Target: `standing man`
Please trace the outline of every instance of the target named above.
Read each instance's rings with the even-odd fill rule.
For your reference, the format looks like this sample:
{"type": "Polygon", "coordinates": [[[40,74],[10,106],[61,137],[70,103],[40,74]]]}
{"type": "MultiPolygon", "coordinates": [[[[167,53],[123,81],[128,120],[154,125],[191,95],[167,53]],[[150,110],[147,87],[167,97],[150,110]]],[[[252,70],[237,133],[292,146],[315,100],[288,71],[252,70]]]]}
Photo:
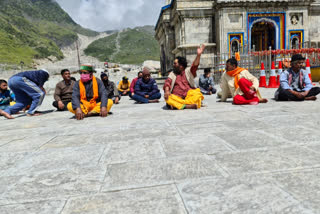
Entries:
{"type": "Polygon", "coordinates": [[[71,75],[69,70],[68,69],[64,69],[61,71],[61,75],[63,79],[62,81],[56,84],[56,86],[54,96],[55,101],[53,102],[53,106],[59,111],[64,111],[68,110],[67,107],[68,103],[71,102],[72,98],[73,87],[75,83],[75,81],[71,80],[71,75]]]}
{"type": "Polygon", "coordinates": [[[81,65],[80,70],[80,80],[74,84],[72,98],[72,102],[68,104],[67,108],[71,113],[75,114],[77,120],[82,120],[86,117],[98,115],[100,114],[101,117],[107,117],[108,113],[113,105],[113,101],[110,99],[108,100],[105,88],[101,80],[96,78],[93,74],[94,70],[92,65],[88,64],[84,64],[86,65],[81,65]]]}
{"type": "Polygon", "coordinates": [[[192,68],[187,68],[187,62],[186,58],[182,57],[176,57],[173,64],[173,72],[170,73],[163,87],[164,91],[164,95],[168,108],[173,109],[177,109],[181,110],[186,109],[197,109],[201,107],[201,102],[204,98],[199,88],[196,88],[194,79],[197,75],[196,73],[200,62],[200,58],[205,48],[205,45],[203,45],[197,49],[197,55],[191,67],[192,68]]]}
{"type": "Polygon", "coordinates": [[[292,56],[291,63],[291,68],[282,72],[280,75],[280,86],[275,94],[275,101],[296,101],[313,100],[317,99],[316,95],[320,94],[320,87],[313,87],[310,79],[307,73],[303,68],[306,59],[299,54],[297,54],[292,56]]]}
{"type": "Polygon", "coordinates": [[[17,113],[21,110],[27,107],[27,105],[31,105],[27,113],[27,116],[38,116],[42,114],[36,112],[41,105],[46,94],[46,92],[43,86],[45,82],[49,79],[49,72],[43,69],[41,70],[31,71],[27,71],[16,74],[10,78],[8,82],[10,88],[14,93],[16,97],[16,104],[12,106],[8,107],[4,110],[0,110],[0,114],[4,116],[8,119],[15,119],[12,115],[17,113]]]}
{"type": "Polygon", "coordinates": [[[221,97],[221,102],[225,102],[227,99],[229,94],[231,94],[233,98],[233,104],[238,105],[256,105],[259,103],[267,103],[269,100],[262,98],[258,90],[259,84],[258,79],[255,77],[247,70],[238,66],[238,62],[235,58],[231,58],[227,60],[226,67],[226,72],[222,75],[221,82],[221,90],[222,88],[221,97]]]}
{"type": "Polygon", "coordinates": [[[142,78],[138,79],[138,80],[135,85],[135,92],[133,96],[131,98],[139,103],[157,103],[161,97],[161,94],[158,88],[156,81],[152,78],[151,77],[149,69],[145,68],[144,67],[142,74],[143,74],[142,78]]]}
{"type": "Polygon", "coordinates": [[[105,87],[108,99],[113,99],[111,100],[115,103],[113,104],[119,104],[119,99],[120,101],[121,97],[116,87],[115,86],[114,82],[113,82],[108,79],[109,77],[109,73],[101,73],[100,77],[105,87]]]}
{"type": "Polygon", "coordinates": [[[200,76],[199,80],[199,84],[200,90],[203,94],[210,95],[214,94],[216,93],[216,89],[214,87],[214,83],[213,78],[210,74],[210,68],[205,68],[204,70],[204,74],[200,76]]]}

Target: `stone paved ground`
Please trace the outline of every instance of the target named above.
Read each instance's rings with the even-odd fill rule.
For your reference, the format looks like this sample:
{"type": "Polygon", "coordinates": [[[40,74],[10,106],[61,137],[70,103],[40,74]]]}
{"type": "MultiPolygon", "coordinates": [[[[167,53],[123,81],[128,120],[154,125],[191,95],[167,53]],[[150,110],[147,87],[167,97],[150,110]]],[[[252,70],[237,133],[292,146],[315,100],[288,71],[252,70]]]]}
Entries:
{"type": "MultiPolygon", "coordinates": [[[[78,122],[67,112],[55,112],[32,118],[21,115],[16,119],[10,121],[0,117],[0,213],[24,214],[29,213],[59,214],[80,213],[161,213],[165,214],[194,213],[250,213],[254,214],[287,213],[320,213],[320,134],[319,130],[320,116],[320,101],[313,102],[293,103],[286,102],[276,103],[272,99],[269,103],[256,106],[235,106],[230,103],[217,103],[214,95],[205,99],[208,106],[199,110],[171,111],[165,110],[163,99],[159,104],[137,105],[126,97],[112,110],[113,114],[104,119],[97,117],[78,122]]],[[[41,110],[51,110],[52,96],[48,96],[41,110]]],[[[266,98],[272,98],[274,89],[261,89],[266,98]]]]}

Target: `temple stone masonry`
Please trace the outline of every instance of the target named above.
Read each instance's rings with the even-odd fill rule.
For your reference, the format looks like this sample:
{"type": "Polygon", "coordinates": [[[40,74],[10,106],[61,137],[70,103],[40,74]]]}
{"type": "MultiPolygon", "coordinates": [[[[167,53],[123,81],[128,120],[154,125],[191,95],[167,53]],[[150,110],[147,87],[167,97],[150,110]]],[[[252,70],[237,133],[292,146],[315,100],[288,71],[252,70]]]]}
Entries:
{"type": "Polygon", "coordinates": [[[320,0],[304,0],[302,1],[292,0],[189,0],[166,0],[165,5],[162,9],[155,28],[156,32],[155,37],[159,42],[161,49],[161,66],[164,74],[172,67],[172,62],[175,56],[185,56],[191,64],[195,56],[197,47],[202,43],[207,44],[207,49],[201,60],[201,67],[211,67],[214,63],[212,59],[216,55],[220,53],[233,53],[239,51],[249,51],[253,50],[258,51],[267,50],[271,47],[273,49],[282,49],[305,48],[311,47],[320,48],[320,0]]]}

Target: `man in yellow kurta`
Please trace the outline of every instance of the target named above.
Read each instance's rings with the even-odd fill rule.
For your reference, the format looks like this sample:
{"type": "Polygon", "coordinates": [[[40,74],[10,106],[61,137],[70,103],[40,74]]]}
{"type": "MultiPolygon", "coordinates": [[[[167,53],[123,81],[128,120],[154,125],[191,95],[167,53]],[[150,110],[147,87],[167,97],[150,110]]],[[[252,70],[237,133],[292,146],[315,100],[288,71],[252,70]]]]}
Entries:
{"type": "Polygon", "coordinates": [[[247,104],[252,105],[256,105],[259,103],[265,103],[269,101],[261,97],[258,89],[259,85],[258,79],[255,77],[247,70],[238,66],[237,60],[235,58],[227,59],[226,68],[226,72],[222,75],[221,80],[221,90],[222,88],[221,97],[221,101],[224,102],[227,100],[229,94],[231,94],[233,98],[233,104],[238,105],[245,105],[247,104]]]}
{"type": "Polygon", "coordinates": [[[85,65],[81,65],[80,70],[80,76],[81,74],[80,80],[76,82],[73,88],[72,101],[67,107],[69,111],[75,114],[77,120],[81,120],[85,117],[92,116],[100,114],[101,117],[106,117],[111,108],[113,104],[112,100],[107,98],[106,91],[103,82],[99,79],[95,78],[93,74],[94,69],[92,65],[88,64],[85,65]]]}
{"type": "Polygon", "coordinates": [[[192,65],[191,68],[187,68],[187,62],[186,58],[182,57],[177,57],[174,61],[173,68],[173,72],[171,72],[165,82],[164,89],[164,95],[167,105],[169,109],[180,109],[178,110],[187,109],[197,109],[201,107],[201,103],[204,98],[199,88],[196,88],[194,78],[196,77],[196,73],[200,62],[200,58],[206,46],[202,45],[197,51],[197,56],[192,65]]]}

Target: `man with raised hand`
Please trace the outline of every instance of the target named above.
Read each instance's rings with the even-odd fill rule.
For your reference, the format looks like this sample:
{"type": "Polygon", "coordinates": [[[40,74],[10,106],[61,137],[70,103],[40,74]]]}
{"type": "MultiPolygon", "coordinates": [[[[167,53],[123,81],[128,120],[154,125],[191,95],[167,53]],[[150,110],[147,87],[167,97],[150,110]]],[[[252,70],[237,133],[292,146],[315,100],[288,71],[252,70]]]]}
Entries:
{"type": "Polygon", "coordinates": [[[205,49],[205,45],[201,45],[197,50],[197,55],[191,67],[192,68],[187,68],[187,62],[186,58],[182,57],[176,57],[173,64],[173,72],[170,73],[163,87],[164,91],[164,95],[167,105],[168,109],[177,109],[181,110],[186,109],[197,109],[201,107],[201,103],[204,98],[199,88],[196,88],[194,79],[197,75],[197,71],[200,61],[201,56],[205,49]]]}

